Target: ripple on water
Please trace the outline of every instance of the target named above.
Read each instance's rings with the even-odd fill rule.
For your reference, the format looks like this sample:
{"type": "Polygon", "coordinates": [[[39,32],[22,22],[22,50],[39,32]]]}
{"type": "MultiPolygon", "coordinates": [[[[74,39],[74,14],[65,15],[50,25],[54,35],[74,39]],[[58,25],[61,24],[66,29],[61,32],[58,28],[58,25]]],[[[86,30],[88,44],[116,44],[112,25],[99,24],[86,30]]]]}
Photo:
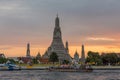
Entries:
{"type": "Polygon", "coordinates": [[[33,70],[32,71],[28,70],[24,70],[20,71],[0,71],[0,80],[120,80],[120,70],[115,70],[117,71],[113,70],[108,70],[102,71],[104,70],[94,71],[90,73],[73,72],[69,73],[71,72],[51,72],[47,71],[33,70]]]}

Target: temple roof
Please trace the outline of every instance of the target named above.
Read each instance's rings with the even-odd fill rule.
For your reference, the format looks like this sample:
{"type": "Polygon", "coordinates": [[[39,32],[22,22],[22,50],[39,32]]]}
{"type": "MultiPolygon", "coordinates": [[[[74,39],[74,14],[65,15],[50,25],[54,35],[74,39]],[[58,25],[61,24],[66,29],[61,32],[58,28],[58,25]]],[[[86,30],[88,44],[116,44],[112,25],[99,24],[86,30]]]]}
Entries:
{"type": "Polygon", "coordinates": [[[75,56],[79,56],[78,51],[77,53],[77,49],[74,55],[75,56]]]}

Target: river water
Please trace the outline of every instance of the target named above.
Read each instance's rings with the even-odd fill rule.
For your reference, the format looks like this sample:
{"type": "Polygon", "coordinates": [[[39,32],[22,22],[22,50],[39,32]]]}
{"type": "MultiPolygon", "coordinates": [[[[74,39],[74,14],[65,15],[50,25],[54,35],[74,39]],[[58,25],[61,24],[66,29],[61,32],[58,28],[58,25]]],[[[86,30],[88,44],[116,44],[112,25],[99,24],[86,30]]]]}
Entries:
{"type": "Polygon", "coordinates": [[[21,71],[0,71],[0,80],[120,80],[120,70],[98,70],[98,71],[96,70],[92,72],[82,72],[84,73],[80,72],[51,72],[47,71],[33,70],[23,70],[21,71]]]}

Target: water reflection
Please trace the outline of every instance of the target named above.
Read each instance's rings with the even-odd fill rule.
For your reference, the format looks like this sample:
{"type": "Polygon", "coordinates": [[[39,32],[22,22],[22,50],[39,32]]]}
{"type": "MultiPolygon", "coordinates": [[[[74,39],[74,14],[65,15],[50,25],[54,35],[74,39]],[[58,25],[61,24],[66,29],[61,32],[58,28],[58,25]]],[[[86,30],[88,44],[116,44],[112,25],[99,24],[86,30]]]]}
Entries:
{"type": "Polygon", "coordinates": [[[98,70],[97,72],[97,70],[90,73],[89,73],[83,72],[85,73],[77,72],[70,72],[72,73],[68,72],[56,72],[42,71],[36,70],[32,71],[25,70],[21,71],[0,71],[0,80],[120,80],[120,70],[98,70]]]}

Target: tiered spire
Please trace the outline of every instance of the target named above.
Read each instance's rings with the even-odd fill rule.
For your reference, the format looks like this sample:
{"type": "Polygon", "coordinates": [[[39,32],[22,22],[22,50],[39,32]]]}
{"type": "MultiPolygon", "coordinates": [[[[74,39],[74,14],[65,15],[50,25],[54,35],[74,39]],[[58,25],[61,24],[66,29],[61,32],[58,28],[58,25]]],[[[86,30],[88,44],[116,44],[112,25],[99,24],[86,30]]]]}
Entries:
{"type": "Polygon", "coordinates": [[[82,45],[82,49],[81,56],[81,60],[82,64],[85,64],[85,56],[84,45],[82,45]]]}
{"type": "Polygon", "coordinates": [[[69,52],[69,45],[67,40],[66,42],[66,47],[65,45],[67,52],[68,54],[69,52]]]}
{"type": "Polygon", "coordinates": [[[59,23],[59,20],[58,13],[55,20],[55,26],[53,36],[54,39],[58,38],[61,39],[61,31],[59,23]]]}
{"type": "Polygon", "coordinates": [[[59,18],[57,13],[55,21],[55,27],[60,27],[59,24],[59,18]]]}
{"type": "Polygon", "coordinates": [[[26,57],[30,57],[30,44],[28,42],[27,47],[26,57]]]}

